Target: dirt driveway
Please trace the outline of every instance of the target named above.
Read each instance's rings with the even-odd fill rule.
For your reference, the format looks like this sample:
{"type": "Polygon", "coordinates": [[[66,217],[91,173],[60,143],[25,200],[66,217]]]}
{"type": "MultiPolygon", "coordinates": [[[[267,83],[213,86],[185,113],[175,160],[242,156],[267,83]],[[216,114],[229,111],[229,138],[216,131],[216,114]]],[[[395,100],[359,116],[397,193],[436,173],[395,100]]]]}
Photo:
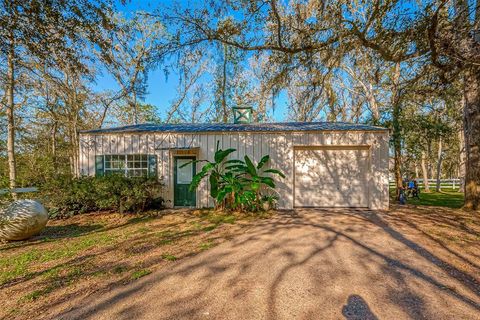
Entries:
{"type": "MultiPolygon", "coordinates": [[[[426,223],[416,224],[415,215],[402,212],[393,214],[350,210],[308,210],[304,209],[263,221],[240,236],[193,257],[174,262],[167,267],[126,286],[117,287],[108,292],[70,301],[67,310],[52,317],[63,319],[480,319],[480,245],[479,230],[463,223],[467,236],[445,242],[425,230],[426,223]]],[[[447,219],[433,219],[432,226],[449,223],[447,219]]],[[[458,223],[454,218],[450,223],[458,223]]]]}

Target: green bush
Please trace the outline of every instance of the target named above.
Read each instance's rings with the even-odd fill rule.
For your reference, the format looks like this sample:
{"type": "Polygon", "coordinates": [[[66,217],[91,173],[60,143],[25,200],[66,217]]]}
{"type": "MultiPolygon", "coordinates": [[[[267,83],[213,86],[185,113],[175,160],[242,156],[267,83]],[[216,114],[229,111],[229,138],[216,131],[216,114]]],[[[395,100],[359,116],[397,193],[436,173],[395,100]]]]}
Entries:
{"type": "Polygon", "coordinates": [[[154,208],[159,208],[163,207],[164,202],[161,196],[162,184],[156,180],[144,178],[128,178],[117,175],[112,175],[101,177],[83,177],[74,179],[67,177],[54,179],[43,185],[40,191],[41,197],[51,216],[54,217],[65,217],[95,211],[139,212],[154,208]]]}

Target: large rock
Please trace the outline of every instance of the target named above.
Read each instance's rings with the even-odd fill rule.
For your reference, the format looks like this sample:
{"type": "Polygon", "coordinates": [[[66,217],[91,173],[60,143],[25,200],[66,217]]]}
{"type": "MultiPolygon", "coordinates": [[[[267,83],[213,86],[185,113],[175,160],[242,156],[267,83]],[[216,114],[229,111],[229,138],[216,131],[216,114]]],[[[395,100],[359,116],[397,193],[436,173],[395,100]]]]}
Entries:
{"type": "Polygon", "coordinates": [[[32,236],[37,234],[45,227],[48,220],[48,214],[43,205],[36,201],[32,200],[19,200],[12,203],[6,207],[0,210],[0,239],[9,240],[22,240],[30,238],[32,236]]]}

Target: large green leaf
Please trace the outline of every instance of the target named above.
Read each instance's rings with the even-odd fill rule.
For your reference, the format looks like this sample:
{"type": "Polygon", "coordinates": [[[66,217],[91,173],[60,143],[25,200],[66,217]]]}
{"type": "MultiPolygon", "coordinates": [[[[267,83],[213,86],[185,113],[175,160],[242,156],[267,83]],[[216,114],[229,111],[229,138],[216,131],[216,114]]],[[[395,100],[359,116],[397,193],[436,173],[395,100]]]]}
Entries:
{"type": "Polygon", "coordinates": [[[226,166],[225,169],[237,172],[243,172],[247,173],[248,171],[247,167],[244,165],[232,165],[230,166],[226,166]]]}
{"type": "Polygon", "coordinates": [[[264,155],[266,156],[263,156],[259,163],[258,162],[257,169],[260,169],[269,161],[270,157],[269,155],[264,155]]]}
{"type": "Polygon", "coordinates": [[[217,175],[212,173],[209,178],[210,186],[210,195],[214,198],[216,198],[218,194],[219,190],[218,177],[217,175]]]}
{"type": "Polygon", "coordinates": [[[262,183],[267,185],[272,188],[275,188],[275,184],[273,179],[270,177],[262,177],[261,180],[262,183]]]}
{"type": "Polygon", "coordinates": [[[193,177],[189,187],[189,189],[191,192],[195,191],[198,187],[202,179],[206,176],[208,172],[206,171],[201,171],[193,177]]]}
{"type": "Polygon", "coordinates": [[[217,164],[218,164],[222,163],[225,158],[230,154],[236,151],[236,149],[231,148],[229,149],[223,150],[219,150],[215,152],[214,159],[217,164]]]}
{"type": "Polygon", "coordinates": [[[279,175],[283,178],[285,178],[285,175],[280,171],[276,169],[268,169],[263,172],[265,173],[271,173],[279,175]]]}
{"type": "Polygon", "coordinates": [[[190,191],[193,191],[197,189],[201,181],[208,173],[210,171],[214,168],[214,164],[213,164],[209,162],[203,166],[200,172],[198,173],[193,177],[189,187],[190,191]]]}
{"type": "Polygon", "coordinates": [[[201,170],[202,171],[207,172],[213,169],[215,165],[212,163],[209,162],[203,166],[201,170]]]}
{"type": "Polygon", "coordinates": [[[218,201],[216,202],[222,202],[225,198],[228,193],[224,190],[220,190],[216,196],[217,197],[213,197],[218,201]]]}
{"type": "Polygon", "coordinates": [[[256,168],[255,167],[253,163],[247,155],[245,155],[244,158],[245,162],[247,166],[248,173],[252,176],[256,176],[257,174],[256,168]]]}
{"type": "Polygon", "coordinates": [[[225,164],[245,164],[244,161],[236,159],[229,159],[231,160],[227,160],[226,159],[225,164]]]}

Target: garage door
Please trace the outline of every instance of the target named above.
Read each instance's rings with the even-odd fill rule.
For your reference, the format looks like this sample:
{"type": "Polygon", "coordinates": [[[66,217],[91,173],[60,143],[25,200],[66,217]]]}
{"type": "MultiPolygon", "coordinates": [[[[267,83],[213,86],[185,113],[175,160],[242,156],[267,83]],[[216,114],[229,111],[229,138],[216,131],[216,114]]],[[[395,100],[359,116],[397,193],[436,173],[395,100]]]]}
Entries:
{"type": "Polygon", "coordinates": [[[319,149],[295,150],[295,207],[368,207],[368,190],[369,152],[367,147],[350,148],[340,147],[330,147],[319,149]]]}

